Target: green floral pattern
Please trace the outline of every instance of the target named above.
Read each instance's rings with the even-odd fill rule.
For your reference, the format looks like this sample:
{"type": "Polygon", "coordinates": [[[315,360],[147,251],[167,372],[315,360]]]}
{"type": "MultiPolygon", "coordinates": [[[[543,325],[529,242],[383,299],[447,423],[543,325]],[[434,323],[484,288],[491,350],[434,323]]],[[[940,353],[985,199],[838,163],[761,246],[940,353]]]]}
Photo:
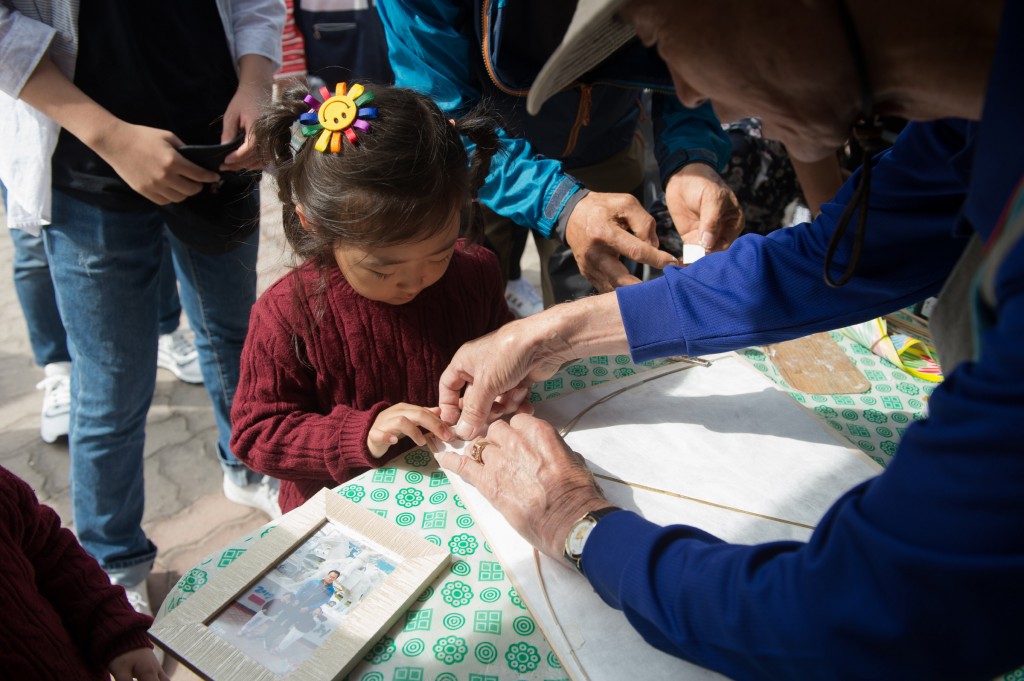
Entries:
{"type": "Polygon", "coordinates": [[[423,502],[424,496],[422,492],[415,488],[402,488],[396,494],[396,501],[401,507],[411,508],[419,505],[423,502]]]}
{"type": "Polygon", "coordinates": [[[373,664],[380,664],[389,660],[396,650],[394,639],[388,636],[383,636],[370,650],[367,654],[364,659],[373,664]]]}
{"type": "Polygon", "coordinates": [[[527,673],[534,671],[540,663],[540,656],[536,648],[524,642],[520,642],[509,647],[505,655],[509,668],[518,674],[527,673]]]}
{"type": "Polygon", "coordinates": [[[473,592],[469,585],[461,581],[458,580],[446,583],[442,589],[442,597],[449,606],[456,608],[468,605],[473,599],[473,592]]]}
{"type": "Polygon", "coordinates": [[[208,573],[204,570],[197,568],[193,568],[180,579],[176,586],[181,591],[187,593],[193,593],[206,584],[208,580],[208,573]]]}
{"type": "Polygon", "coordinates": [[[452,665],[462,662],[468,652],[468,647],[464,638],[456,636],[448,636],[440,639],[434,644],[433,649],[435,658],[447,665],[452,665]]]}
{"type": "Polygon", "coordinates": [[[449,549],[453,555],[460,556],[470,555],[476,552],[478,545],[477,539],[473,535],[466,533],[461,533],[451,538],[448,543],[449,549]]]}

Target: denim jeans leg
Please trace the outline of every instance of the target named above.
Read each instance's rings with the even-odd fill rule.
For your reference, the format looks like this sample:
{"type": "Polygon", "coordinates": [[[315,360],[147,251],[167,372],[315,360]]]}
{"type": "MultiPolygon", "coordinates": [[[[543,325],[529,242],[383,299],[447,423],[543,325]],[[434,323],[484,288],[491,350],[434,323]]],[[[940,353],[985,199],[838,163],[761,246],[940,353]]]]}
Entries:
{"type": "Polygon", "coordinates": [[[81,543],[116,583],[130,585],[146,579],[157,551],[141,529],[144,507],[143,458],[146,418],[154,393],[158,316],[158,290],[163,231],[156,209],[124,212],[103,209],[53,191],[53,223],[43,231],[61,314],[66,327],[72,359],[70,432],[71,494],[75,525],[81,543]]]}
{"type": "Polygon", "coordinates": [[[223,255],[206,255],[188,247],[172,234],[168,236],[171,243],[179,282],[181,299],[195,337],[204,384],[211,398],[218,429],[218,456],[225,474],[237,484],[244,485],[257,481],[261,476],[249,470],[231,453],[229,444],[231,434],[230,411],[239,376],[241,353],[247,333],[250,311],[256,297],[256,265],[259,237],[258,228],[240,246],[223,255]]]}
{"type": "Polygon", "coordinates": [[[15,229],[10,231],[14,246],[13,268],[15,288],[27,326],[30,343],[36,364],[42,366],[52,363],[70,361],[65,330],[59,312],[48,260],[41,236],[34,236],[22,230],[15,229]]]}
{"type": "Polygon", "coordinates": [[[173,263],[172,250],[168,241],[165,237],[160,273],[159,296],[159,331],[160,335],[170,334],[179,328],[182,309],[178,293],[176,276],[173,263]]]}

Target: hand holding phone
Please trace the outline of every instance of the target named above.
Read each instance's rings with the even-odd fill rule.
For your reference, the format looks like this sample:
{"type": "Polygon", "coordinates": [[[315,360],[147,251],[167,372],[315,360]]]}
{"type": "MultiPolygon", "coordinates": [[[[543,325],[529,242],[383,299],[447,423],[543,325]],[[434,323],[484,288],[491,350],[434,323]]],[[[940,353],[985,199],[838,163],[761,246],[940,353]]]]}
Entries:
{"type": "Polygon", "coordinates": [[[245,138],[245,132],[239,132],[235,138],[226,143],[207,145],[186,145],[178,148],[178,152],[190,161],[208,170],[219,172],[219,167],[223,164],[226,157],[241,146],[245,138]]]}

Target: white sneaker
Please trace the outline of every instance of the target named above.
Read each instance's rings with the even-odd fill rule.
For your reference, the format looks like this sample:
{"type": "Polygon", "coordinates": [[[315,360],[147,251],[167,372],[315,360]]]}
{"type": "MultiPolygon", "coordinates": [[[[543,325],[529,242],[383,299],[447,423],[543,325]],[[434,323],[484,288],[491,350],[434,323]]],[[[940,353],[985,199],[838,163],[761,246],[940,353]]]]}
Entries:
{"type": "Polygon", "coordinates": [[[282,515],[278,502],[278,480],[265,475],[259,482],[243,486],[238,485],[225,476],[223,480],[223,492],[226,498],[234,503],[255,508],[263,512],[272,519],[276,519],[282,515]]]}
{"type": "Polygon", "coordinates": [[[122,585],[125,590],[128,601],[137,612],[151,616],[153,616],[149,598],[148,587],[146,579],[137,584],[132,586],[126,586],[122,585]]]}
{"type": "Polygon", "coordinates": [[[45,443],[54,443],[59,437],[68,435],[69,429],[70,395],[70,380],[71,362],[57,362],[44,365],[44,379],[37,384],[35,388],[44,390],[44,399],[41,413],[40,430],[41,437],[45,443]]]}
{"type": "Polygon", "coordinates": [[[544,309],[543,301],[531,284],[523,278],[508,280],[506,287],[505,298],[510,309],[517,317],[522,318],[540,312],[544,309]]]}
{"type": "MultiPolygon", "coordinates": [[[[135,585],[128,587],[122,585],[124,589],[129,602],[135,611],[152,617],[153,613],[151,608],[147,582],[145,580],[135,585]]],[[[158,646],[154,646],[153,653],[161,667],[164,662],[164,651],[158,646]]]]}
{"type": "Polygon", "coordinates": [[[197,349],[191,339],[183,329],[178,329],[171,333],[159,336],[158,345],[157,366],[169,370],[181,381],[192,384],[203,384],[203,379],[199,365],[199,357],[197,349]]]}

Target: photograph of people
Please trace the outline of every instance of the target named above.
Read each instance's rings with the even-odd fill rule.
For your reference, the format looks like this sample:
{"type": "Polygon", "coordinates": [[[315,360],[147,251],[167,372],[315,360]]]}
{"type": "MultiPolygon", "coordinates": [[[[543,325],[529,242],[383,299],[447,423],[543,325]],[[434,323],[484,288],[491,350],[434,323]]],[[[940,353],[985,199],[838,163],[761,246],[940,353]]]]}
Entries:
{"type": "Polygon", "coordinates": [[[343,526],[329,521],[229,606],[210,625],[209,629],[275,674],[286,675],[298,668],[349,615],[401,562],[400,557],[343,526]]]}

